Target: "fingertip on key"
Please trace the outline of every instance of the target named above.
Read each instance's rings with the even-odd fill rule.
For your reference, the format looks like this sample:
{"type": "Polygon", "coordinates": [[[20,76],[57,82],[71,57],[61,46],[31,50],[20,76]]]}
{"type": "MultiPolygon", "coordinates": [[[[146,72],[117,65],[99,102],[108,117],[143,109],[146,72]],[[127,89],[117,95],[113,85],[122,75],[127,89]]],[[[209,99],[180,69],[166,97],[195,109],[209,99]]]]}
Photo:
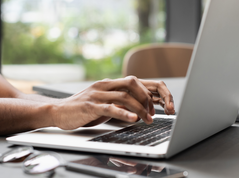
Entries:
{"type": "Polygon", "coordinates": [[[147,119],[148,123],[146,124],[150,124],[154,121],[153,120],[150,114],[147,114],[147,119]]]}
{"type": "Polygon", "coordinates": [[[128,116],[130,121],[134,121],[133,122],[138,120],[138,118],[137,114],[133,113],[129,113],[128,116]]]}

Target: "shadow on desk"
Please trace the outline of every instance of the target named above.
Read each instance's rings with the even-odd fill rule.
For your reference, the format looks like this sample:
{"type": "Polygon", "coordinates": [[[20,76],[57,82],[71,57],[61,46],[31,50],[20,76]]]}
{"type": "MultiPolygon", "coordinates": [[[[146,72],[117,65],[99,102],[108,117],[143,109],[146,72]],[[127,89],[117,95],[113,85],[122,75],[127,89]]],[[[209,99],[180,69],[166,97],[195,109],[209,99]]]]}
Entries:
{"type": "Polygon", "coordinates": [[[166,161],[168,165],[169,164],[178,167],[184,168],[190,172],[196,175],[201,175],[195,177],[215,177],[219,178],[223,177],[238,177],[239,173],[239,126],[232,126],[207,139],[184,151],[166,161]]]}
{"type": "Polygon", "coordinates": [[[224,158],[230,159],[228,158],[237,159],[239,163],[239,127],[232,126],[211,137],[199,143],[184,151],[170,159],[168,160],[171,161],[175,160],[180,161],[185,161],[183,160],[192,161],[196,160],[199,161],[201,160],[206,161],[211,161],[209,160],[217,161],[221,161],[226,159],[224,158]]]}

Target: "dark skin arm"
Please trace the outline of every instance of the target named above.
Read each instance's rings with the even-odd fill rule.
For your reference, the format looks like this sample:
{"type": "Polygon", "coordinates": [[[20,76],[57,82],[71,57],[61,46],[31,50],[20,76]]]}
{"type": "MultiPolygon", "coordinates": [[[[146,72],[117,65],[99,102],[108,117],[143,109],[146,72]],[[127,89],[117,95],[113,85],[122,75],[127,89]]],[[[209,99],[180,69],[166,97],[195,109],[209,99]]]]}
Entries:
{"type": "Polygon", "coordinates": [[[54,99],[38,95],[30,95],[22,93],[13,87],[0,75],[0,135],[4,135],[27,131],[44,127],[48,127],[52,126],[61,128],[67,130],[75,129],[84,126],[91,126],[99,124],[108,120],[111,118],[115,118],[129,122],[136,122],[140,117],[145,123],[149,124],[153,121],[151,116],[155,114],[153,104],[160,104],[165,110],[165,114],[174,114],[174,108],[173,99],[171,94],[163,82],[140,80],[133,76],[120,79],[98,81],[86,89],[70,97],[63,99],[54,99]],[[156,96],[155,98],[152,93],[156,96]]]}

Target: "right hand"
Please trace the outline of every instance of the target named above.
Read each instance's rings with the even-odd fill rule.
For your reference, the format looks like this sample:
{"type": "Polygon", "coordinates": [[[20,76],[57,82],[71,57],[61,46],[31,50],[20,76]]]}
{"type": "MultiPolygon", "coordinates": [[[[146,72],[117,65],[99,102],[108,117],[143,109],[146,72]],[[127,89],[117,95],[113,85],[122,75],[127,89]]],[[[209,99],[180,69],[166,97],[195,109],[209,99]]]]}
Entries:
{"type": "MultiPolygon", "coordinates": [[[[91,126],[99,124],[113,118],[119,119],[123,121],[130,122],[135,122],[141,119],[147,124],[153,123],[152,116],[155,112],[153,105],[153,101],[151,92],[144,86],[140,80],[132,76],[121,79],[109,80],[109,79],[96,82],[91,86],[83,91],[76,94],[71,97],[64,99],[60,102],[55,105],[55,114],[53,118],[54,127],[56,126],[66,130],[70,130],[75,129],[82,126],[91,126]]],[[[166,94],[167,93],[171,95],[167,88],[164,85],[163,90],[167,90],[166,94]]]]}

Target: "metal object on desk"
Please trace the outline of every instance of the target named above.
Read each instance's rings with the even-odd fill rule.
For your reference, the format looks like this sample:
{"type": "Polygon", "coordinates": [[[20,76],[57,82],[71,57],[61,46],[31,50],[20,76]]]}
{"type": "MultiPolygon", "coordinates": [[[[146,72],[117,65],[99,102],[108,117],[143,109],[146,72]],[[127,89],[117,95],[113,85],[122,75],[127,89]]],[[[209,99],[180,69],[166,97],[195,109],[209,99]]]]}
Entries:
{"type": "Polygon", "coordinates": [[[54,152],[40,152],[33,149],[33,147],[29,146],[20,146],[22,147],[18,147],[14,148],[7,152],[2,154],[0,157],[0,163],[23,163],[22,167],[25,173],[30,174],[39,174],[46,173],[50,175],[54,174],[54,170],[59,167],[65,166],[65,163],[61,156],[54,152]]]}

